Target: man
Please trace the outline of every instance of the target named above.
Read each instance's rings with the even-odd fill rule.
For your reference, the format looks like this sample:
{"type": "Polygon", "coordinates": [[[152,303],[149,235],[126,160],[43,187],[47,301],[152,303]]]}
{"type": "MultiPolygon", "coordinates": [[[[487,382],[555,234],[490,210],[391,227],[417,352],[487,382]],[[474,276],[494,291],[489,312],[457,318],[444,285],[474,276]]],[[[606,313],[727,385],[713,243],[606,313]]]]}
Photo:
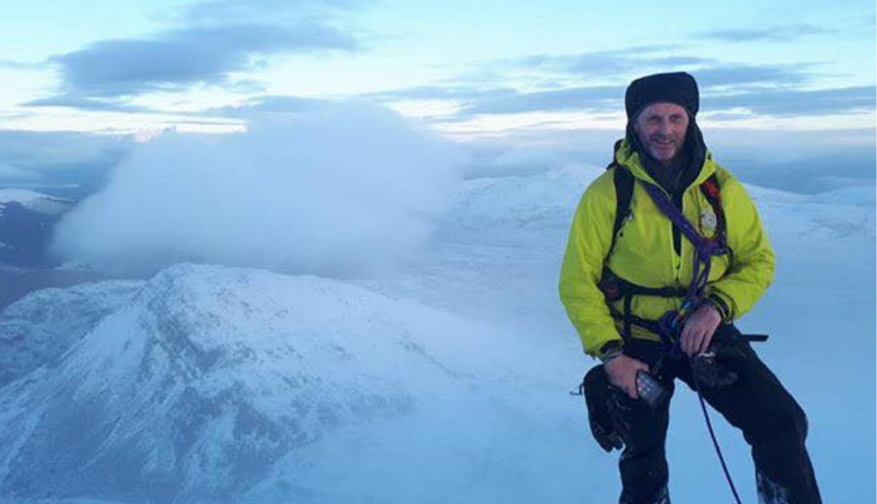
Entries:
{"type": "Polygon", "coordinates": [[[585,352],[604,361],[589,372],[585,385],[593,432],[605,450],[624,447],[619,464],[623,488],[620,499],[622,504],[669,503],[667,465],[664,446],[669,419],[669,400],[640,399],[651,377],[671,396],[675,377],[684,381],[744,434],[752,449],[760,499],[767,504],[822,503],[804,441],[808,430],[804,412],[731,323],[752,308],[773,280],[774,255],[754,205],[741,184],[711,157],[695,120],[699,106],[699,92],[694,78],[684,72],[646,76],[631,83],[624,98],[628,120],[626,137],[617,143],[613,164],[587,188],[576,211],[561,272],[560,295],[569,316],[581,338],[585,352]]]}

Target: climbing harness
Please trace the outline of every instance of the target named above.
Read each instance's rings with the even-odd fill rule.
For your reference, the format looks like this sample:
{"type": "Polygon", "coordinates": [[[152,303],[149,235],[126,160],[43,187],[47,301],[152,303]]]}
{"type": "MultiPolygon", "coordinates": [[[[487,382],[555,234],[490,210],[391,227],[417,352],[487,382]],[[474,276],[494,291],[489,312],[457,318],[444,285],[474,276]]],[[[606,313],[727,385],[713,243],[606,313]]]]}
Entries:
{"type": "MultiPolygon", "coordinates": [[[[712,257],[732,254],[726,240],[726,224],[721,202],[720,189],[715,175],[711,175],[699,188],[713,209],[715,221],[710,223],[715,231],[713,238],[707,238],[700,234],[663,190],[649,183],[641,181],[653,202],[672,223],[694,246],[692,279],[688,287],[671,287],[653,288],[641,286],[625,280],[605,266],[599,286],[605,297],[613,317],[623,320],[622,336],[625,340],[631,338],[631,325],[638,325],[660,336],[669,357],[678,359],[682,353],[679,347],[681,331],[688,316],[702,304],[710,274],[712,257]],[[646,320],[631,314],[632,297],[637,295],[683,298],[679,309],[666,311],[658,320],[646,320]],[[623,313],[618,311],[613,303],[622,300],[623,313]]],[[[630,203],[635,179],[625,168],[615,164],[614,178],[618,204],[609,254],[614,250],[617,235],[630,213],[630,203]]],[[[724,473],[737,504],[742,504],[719,445],[709,416],[699,382],[690,358],[692,377],[709,433],[724,473]]],[[[763,340],[757,336],[751,340],[763,340]]]]}

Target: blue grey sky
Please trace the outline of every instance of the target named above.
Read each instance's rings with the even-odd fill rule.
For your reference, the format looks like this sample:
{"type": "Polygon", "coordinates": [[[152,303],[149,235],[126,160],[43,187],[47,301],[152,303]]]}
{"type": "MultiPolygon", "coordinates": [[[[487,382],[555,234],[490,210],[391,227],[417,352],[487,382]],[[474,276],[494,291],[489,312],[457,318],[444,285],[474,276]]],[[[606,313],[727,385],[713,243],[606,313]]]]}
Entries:
{"type": "Polygon", "coordinates": [[[875,120],[875,3],[868,1],[749,1],[723,5],[692,1],[660,3],[635,0],[622,3],[555,0],[536,2],[486,0],[441,2],[341,0],[234,0],[123,2],[89,0],[69,5],[37,0],[6,7],[0,25],[5,37],[0,53],[0,118],[3,129],[145,133],[173,126],[181,130],[222,131],[238,129],[240,112],[252,107],[264,110],[310,100],[361,98],[381,102],[407,115],[424,119],[439,130],[458,135],[500,134],[549,122],[564,128],[616,128],[623,124],[622,101],[624,88],[631,79],[649,72],[687,70],[702,84],[704,123],[733,128],[790,129],[874,128],[875,120]]]}
{"type": "Polygon", "coordinates": [[[5,40],[0,50],[0,185],[85,180],[91,188],[135,145],[167,130],[221,134],[242,131],[259,115],[302,113],[339,101],[363,101],[388,107],[465,148],[472,156],[465,176],[526,173],[556,166],[604,163],[625,125],[623,93],[630,80],[649,73],[684,70],[693,74],[701,85],[702,105],[698,118],[708,143],[745,181],[798,191],[819,192],[848,183],[874,182],[877,62],[875,3],[869,0],[753,0],[722,4],[685,0],[660,3],[638,0],[621,3],[572,0],[517,1],[482,0],[431,2],[403,0],[156,0],[146,3],[87,0],[69,3],[34,0],[5,7],[0,25],[5,40]]]}

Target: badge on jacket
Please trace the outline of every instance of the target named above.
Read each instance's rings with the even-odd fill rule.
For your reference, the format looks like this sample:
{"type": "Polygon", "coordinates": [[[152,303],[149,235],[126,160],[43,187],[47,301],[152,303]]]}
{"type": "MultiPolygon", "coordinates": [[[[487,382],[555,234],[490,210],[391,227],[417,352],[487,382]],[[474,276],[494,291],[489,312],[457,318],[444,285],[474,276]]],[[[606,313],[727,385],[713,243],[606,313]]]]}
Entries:
{"type": "Polygon", "coordinates": [[[700,214],[700,222],[702,231],[706,233],[713,234],[716,232],[717,224],[717,218],[712,208],[707,208],[702,210],[700,214]]]}

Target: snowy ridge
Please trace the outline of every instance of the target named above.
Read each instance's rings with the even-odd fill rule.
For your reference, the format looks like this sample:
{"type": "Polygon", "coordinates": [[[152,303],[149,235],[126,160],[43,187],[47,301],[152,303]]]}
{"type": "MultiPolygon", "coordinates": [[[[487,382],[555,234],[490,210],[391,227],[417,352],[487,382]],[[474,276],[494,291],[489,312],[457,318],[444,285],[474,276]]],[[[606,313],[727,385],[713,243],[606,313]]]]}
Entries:
{"type": "Polygon", "coordinates": [[[815,246],[836,246],[838,239],[848,238],[866,243],[875,239],[875,205],[877,198],[873,187],[851,187],[813,195],[803,195],[751,186],[747,186],[748,191],[756,202],[762,215],[771,227],[770,231],[772,238],[774,233],[784,235],[794,233],[815,246]]]}
{"type": "MultiPolygon", "coordinates": [[[[537,233],[554,232],[568,225],[567,218],[571,216],[577,202],[587,184],[603,172],[602,168],[565,168],[525,176],[480,178],[466,181],[458,194],[455,205],[444,220],[446,228],[450,228],[456,234],[455,238],[484,239],[484,231],[490,232],[488,236],[494,245],[508,244],[508,239],[520,238],[527,233],[537,233]],[[503,240],[501,235],[506,235],[507,239],[503,240]]],[[[567,230],[563,229],[564,237],[567,230]]]]}
{"type": "MultiPolygon", "coordinates": [[[[91,311],[105,315],[95,325],[92,317],[79,325],[88,332],[75,340],[66,352],[55,352],[52,363],[32,370],[22,369],[0,392],[1,443],[9,448],[0,459],[0,496],[21,498],[91,496],[101,498],[191,502],[194,498],[227,501],[262,479],[280,457],[317,441],[334,428],[414,413],[417,406],[413,391],[423,395],[473,374],[475,368],[452,355],[455,336],[473,331],[455,318],[409,303],[391,300],[357,287],[313,277],[286,277],[262,271],[180,264],[162,272],[132,293],[131,285],[100,286],[130,299],[112,311],[106,306],[91,311]]],[[[51,336],[70,339],[53,320],[40,320],[42,307],[53,296],[66,297],[62,291],[43,292],[18,303],[10,313],[20,322],[33,315],[34,326],[19,333],[45,340],[51,336]]],[[[3,334],[8,336],[16,322],[5,322],[3,334]]],[[[16,359],[16,349],[27,345],[13,346],[8,359],[16,359]]]]}
{"type": "Polygon", "coordinates": [[[85,284],[63,289],[54,288],[37,291],[4,310],[0,319],[0,386],[19,378],[41,366],[53,366],[64,353],[77,341],[90,331],[105,317],[129,302],[140,286],[140,282],[113,281],[96,284],[85,284]]]}

